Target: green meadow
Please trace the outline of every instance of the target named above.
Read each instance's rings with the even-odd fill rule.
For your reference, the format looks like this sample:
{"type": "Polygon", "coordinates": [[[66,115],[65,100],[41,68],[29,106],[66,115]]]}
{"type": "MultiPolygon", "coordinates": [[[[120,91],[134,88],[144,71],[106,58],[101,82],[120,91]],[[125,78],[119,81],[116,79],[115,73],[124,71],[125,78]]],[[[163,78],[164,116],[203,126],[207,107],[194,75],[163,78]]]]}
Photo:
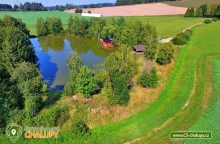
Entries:
{"type": "Polygon", "coordinates": [[[220,64],[220,59],[216,60],[214,60],[213,65],[213,76],[212,76],[214,87],[214,98],[213,96],[212,104],[206,110],[198,120],[189,130],[190,131],[208,131],[212,132],[212,139],[210,140],[203,140],[205,139],[195,140],[191,139],[189,140],[185,140],[185,143],[188,144],[210,144],[217,143],[220,141],[220,137],[219,135],[220,131],[220,127],[219,123],[220,119],[219,114],[220,116],[220,108],[219,110],[220,104],[220,64]]]}
{"type": "MultiPolygon", "coordinates": [[[[149,23],[155,26],[159,36],[162,37],[171,37],[182,30],[196,23],[202,22],[205,19],[201,18],[185,18],[182,16],[153,16],[155,17],[147,16],[143,16],[141,17],[126,17],[126,20],[129,21],[136,21],[134,20],[140,21],[145,23],[149,23]]],[[[21,18],[27,25],[32,34],[34,35],[36,34],[36,30],[35,26],[38,18],[41,17],[45,18],[50,17],[60,17],[65,28],[66,28],[68,23],[68,19],[72,14],[67,13],[58,11],[54,11],[50,12],[51,11],[47,12],[1,12],[0,14],[0,18],[4,17],[5,15],[9,15],[17,18],[21,18]]]]}
{"type": "Polygon", "coordinates": [[[27,24],[28,29],[30,30],[31,34],[35,35],[36,34],[36,30],[35,26],[37,22],[37,19],[40,17],[44,18],[51,17],[59,17],[61,20],[64,26],[65,27],[66,27],[68,22],[68,18],[69,18],[71,14],[65,13],[66,12],[54,11],[49,11],[45,12],[0,12],[0,18],[5,17],[3,16],[7,15],[17,18],[21,18],[23,22],[27,24]]]}

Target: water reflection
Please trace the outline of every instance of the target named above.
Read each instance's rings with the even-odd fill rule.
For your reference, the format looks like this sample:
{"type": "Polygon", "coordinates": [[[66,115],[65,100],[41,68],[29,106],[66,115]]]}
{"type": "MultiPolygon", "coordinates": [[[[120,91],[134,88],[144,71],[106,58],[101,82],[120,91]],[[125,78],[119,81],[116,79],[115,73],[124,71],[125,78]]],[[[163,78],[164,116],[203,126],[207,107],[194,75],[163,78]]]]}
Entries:
{"type": "Polygon", "coordinates": [[[68,70],[66,64],[66,60],[69,55],[73,49],[79,53],[83,61],[88,67],[92,68],[94,65],[102,63],[107,56],[113,51],[111,50],[110,50],[102,48],[97,40],[93,40],[87,39],[77,38],[70,36],[66,37],[62,36],[46,36],[48,37],[35,38],[31,39],[31,41],[35,49],[36,54],[39,60],[39,64],[41,73],[44,79],[47,83],[49,89],[62,90],[65,83],[67,82],[68,78],[68,70]]]}

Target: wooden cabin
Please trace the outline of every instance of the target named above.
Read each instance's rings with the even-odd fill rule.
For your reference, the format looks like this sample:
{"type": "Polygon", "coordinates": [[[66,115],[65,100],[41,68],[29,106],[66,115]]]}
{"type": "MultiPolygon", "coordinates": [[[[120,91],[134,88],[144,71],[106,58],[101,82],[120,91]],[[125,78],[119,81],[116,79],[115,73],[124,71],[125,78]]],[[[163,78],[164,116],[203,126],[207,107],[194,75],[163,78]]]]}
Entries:
{"type": "Polygon", "coordinates": [[[100,40],[102,45],[103,46],[107,48],[114,48],[115,47],[113,43],[112,44],[112,39],[108,38],[104,38],[100,40]]]}
{"type": "Polygon", "coordinates": [[[135,53],[140,54],[144,52],[145,50],[145,46],[143,45],[137,45],[133,47],[134,52],[137,52],[135,53]]]}

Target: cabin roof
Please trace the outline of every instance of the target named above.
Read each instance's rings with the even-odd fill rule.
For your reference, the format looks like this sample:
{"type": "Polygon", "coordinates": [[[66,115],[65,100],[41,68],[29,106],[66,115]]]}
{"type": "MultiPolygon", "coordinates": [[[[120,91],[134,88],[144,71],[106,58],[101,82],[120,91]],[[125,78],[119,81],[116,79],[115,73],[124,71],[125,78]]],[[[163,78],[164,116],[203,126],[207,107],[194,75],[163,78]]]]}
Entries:
{"type": "Polygon", "coordinates": [[[143,45],[136,45],[133,47],[134,51],[139,52],[144,52],[145,50],[145,46],[143,45]]]}

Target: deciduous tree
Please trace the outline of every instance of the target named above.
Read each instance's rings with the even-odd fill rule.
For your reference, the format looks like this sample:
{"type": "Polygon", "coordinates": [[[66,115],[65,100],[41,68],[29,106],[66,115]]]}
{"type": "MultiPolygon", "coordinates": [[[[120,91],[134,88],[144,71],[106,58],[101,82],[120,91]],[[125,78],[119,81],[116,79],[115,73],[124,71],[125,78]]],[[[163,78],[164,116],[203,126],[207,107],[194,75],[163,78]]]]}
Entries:
{"type": "Polygon", "coordinates": [[[40,36],[45,36],[49,33],[48,30],[47,25],[43,18],[38,18],[36,26],[37,31],[37,35],[40,36]]]}
{"type": "Polygon", "coordinates": [[[76,85],[77,91],[83,94],[87,97],[89,97],[94,94],[97,89],[98,85],[97,86],[97,81],[93,72],[92,72],[85,66],[84,66],[80,68],[80,71],[78,75],[77,76],[76,81],[77,81],[76,85]]]}

